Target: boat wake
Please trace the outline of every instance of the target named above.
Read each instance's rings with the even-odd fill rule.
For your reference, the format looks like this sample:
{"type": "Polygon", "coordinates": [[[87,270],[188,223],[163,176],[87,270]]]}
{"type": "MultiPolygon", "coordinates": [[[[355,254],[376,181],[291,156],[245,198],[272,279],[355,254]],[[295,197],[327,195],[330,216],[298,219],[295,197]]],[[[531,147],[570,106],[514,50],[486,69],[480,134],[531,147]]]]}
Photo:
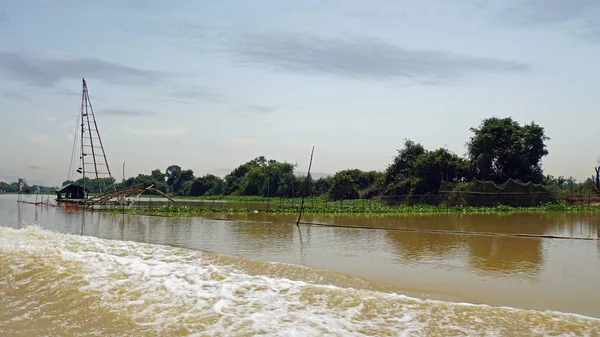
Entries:
{"type": "Polygon", "coordinates": [[[317,284],[264,275],[251,275],[228,264],[220,264],[208,253],[161,245],[111,240],[51,232],[35,226],[19,229],[0,227],[0,312],[0,335],[144,335],[153,334],[175,336],[379,336],[468,335],[535,336],[540,335],[591,336],[600,334],[600,320],[572,314],[504,308],[416,299],[397,294],[317,284]]]}

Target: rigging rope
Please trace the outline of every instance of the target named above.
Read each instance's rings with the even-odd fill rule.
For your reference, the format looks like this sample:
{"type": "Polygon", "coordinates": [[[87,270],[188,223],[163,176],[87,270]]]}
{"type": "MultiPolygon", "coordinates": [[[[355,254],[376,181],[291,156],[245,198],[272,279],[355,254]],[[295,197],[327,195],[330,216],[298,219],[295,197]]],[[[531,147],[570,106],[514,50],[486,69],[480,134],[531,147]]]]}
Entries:
{"type": "Polygon", "coordinates": [[[71,180],[71,179],[73,172],[74,159],[76,150],[77,135],[79,130],[79,118],[80,116],[79,113],[76,122],[75,130],[73,139],[73,143],[71,156],[69,168],[67,178],[66,180],[71,180]]]}

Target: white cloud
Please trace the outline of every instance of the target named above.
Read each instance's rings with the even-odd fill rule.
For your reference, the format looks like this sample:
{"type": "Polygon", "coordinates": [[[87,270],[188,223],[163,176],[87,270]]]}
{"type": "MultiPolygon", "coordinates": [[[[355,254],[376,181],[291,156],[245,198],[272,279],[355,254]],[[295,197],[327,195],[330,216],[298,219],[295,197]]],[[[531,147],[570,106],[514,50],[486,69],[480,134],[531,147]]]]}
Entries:
{"type": "Polygon", "coordinates": [[[53,117],[48,117],[44,120],[47,122],[55,122],[57,119],[53,117]]]}

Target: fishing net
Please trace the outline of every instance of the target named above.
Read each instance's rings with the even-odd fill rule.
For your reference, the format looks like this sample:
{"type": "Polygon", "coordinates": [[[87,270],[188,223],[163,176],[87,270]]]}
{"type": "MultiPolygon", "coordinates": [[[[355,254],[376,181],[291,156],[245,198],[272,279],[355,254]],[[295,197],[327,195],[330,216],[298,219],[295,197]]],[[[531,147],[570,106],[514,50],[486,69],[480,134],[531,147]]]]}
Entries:
{"type": "Polygon", "coordinates": [[[500,204],[512,206],[534,206],[546,202],[554,201],[554,194],[551,187],[530,182],[525,183],[518,180],[511,179],[502,184],[497,184],[492,181],[485,181],[475,180],[463,183],[456,183],[443,181],[440,188],[440,197],[443,202],[452,205],[493,206],[500,204]]]}

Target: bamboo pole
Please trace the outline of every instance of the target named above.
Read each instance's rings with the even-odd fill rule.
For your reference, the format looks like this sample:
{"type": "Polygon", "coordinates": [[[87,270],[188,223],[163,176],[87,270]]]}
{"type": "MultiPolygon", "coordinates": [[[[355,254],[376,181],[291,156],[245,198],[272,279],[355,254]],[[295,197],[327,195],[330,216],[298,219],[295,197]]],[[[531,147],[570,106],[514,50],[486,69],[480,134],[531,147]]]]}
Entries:
{"type": "MultiPolygon", "coordinates": [[[[310,159],[309,166],[306,178],[306,183],[309,184],[310,172],[312,164],[313,157],[314,151],[314,145],[312,148],[311,155],[310,159]]],[[[301,218],[304,206],[304,200],[305,198],[303,193],[301,201],[301,205],[298,218],[296,225],[299,227],[299,225],[301,218]]]]}

